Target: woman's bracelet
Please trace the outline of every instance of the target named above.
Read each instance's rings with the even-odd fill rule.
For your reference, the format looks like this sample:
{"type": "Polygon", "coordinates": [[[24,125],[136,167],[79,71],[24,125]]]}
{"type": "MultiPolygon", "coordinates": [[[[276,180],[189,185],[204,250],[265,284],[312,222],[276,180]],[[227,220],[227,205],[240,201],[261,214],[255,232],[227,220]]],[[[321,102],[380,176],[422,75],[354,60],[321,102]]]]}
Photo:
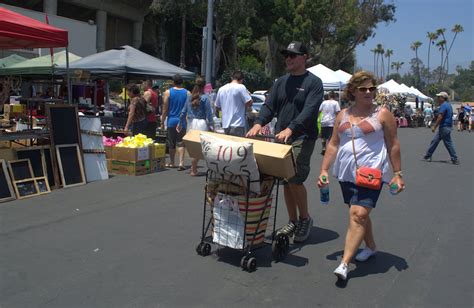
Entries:
{"type": "Polygon", "coordinates": [[[403,177],[403,174],[401,170],[399,171],[397,171],[393,172],[394,176],[397,176],[401,178],[403,177]]]}

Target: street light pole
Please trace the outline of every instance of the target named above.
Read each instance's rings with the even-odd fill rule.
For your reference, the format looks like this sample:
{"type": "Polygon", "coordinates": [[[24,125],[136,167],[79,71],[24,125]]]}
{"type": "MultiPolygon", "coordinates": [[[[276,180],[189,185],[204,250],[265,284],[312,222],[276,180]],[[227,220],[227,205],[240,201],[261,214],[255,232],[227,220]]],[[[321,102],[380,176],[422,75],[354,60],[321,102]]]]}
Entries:
{"type": "Polygon", "coordinates": [[[206,84],[208,83],[212,83],[212,69],[213,60],[212,62],[213,45],[213,0],[208,0],[207,23],[206,27],[207,27],[206,58],[206,69],[205,76],[206,84]]]}

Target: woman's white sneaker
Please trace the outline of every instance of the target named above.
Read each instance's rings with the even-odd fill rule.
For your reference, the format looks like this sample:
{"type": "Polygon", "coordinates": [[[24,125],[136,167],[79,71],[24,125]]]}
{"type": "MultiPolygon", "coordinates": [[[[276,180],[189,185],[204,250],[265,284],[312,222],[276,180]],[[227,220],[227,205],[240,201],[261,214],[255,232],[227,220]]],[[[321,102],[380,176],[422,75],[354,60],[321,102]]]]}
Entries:
{"type": "Polygon", "coordinates": [[[334,273],[338,278],[342,280],[346,280],[347,276],[348,269],[348,265],[344,263],[341,263],[334,271],[334,273]]]}
{"type": "Polygon", "coordinates": [[[374,256],[377,252],[376,250],[371,250],[370,248],[366,247],[360,252],[356,255],[355,259],[360,262],[362,262],[367,261],[370,257],[374,256]]]}

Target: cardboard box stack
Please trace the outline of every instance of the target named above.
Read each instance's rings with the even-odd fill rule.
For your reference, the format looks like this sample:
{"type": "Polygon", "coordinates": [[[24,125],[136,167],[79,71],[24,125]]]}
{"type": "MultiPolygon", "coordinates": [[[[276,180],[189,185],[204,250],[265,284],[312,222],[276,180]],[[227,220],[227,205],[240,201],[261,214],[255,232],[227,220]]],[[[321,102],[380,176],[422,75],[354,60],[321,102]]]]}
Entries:
{"type": "Polygon", "coordinates": [[[159,171],[164,168],[165,156],[165,144],[158,144],[152,143],[144,135],[136,135],[138,136],[125,138],[122,142],[112,146],[105,146],[106,156],[108,160],[108,164],[107,165],[110,173],[136,176],[143,175],[159,171]]]}

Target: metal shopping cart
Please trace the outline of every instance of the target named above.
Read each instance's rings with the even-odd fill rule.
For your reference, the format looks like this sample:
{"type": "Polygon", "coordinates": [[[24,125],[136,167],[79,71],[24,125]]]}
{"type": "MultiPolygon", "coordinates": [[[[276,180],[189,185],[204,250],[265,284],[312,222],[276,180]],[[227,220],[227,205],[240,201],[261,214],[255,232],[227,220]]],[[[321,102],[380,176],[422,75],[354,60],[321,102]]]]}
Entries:
{"type": "Polygon", "coordinates": [[[272,245],[272,258],[276,261],[283,260],[288,253],[290,241],[288,235],[275,232],[276,219],[280,179],[272,176],[260,175],[260,195],[252,194],[252,187],[256,181],[251,181],[249,177],[221,174],[208,170],[206,177],[206,183],[205,188],[201,240],[195,251],[202,256],[210,255],[212,248],[211,243],[221,247],[228,247],[242,251],[240,266],[245,270],[251,272],[257,268],[257,259],[253,252],[268,245],[272,245]]]}

